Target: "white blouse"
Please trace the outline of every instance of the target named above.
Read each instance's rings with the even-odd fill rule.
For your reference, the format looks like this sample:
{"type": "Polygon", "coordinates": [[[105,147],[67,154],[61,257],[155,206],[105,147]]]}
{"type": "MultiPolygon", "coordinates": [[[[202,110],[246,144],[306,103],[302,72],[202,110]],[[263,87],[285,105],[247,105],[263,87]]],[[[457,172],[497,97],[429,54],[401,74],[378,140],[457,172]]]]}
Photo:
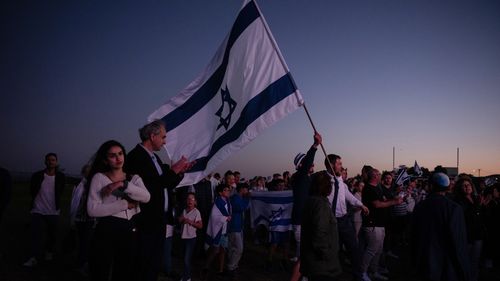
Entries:
{"type": "MultiPolygon", "coordinates": [[[[112,183],[112,182],[107,176],[101,173],[97,173],[93,177],[91,181],[88,200],[87,203],[87,210],[90,217],[99,217],[112,216],[130,220],[132,216],[139,213],[140,209],[139,204],[136,208],[128,209],[128,204],[127,200],[118,197],[112,194],[107,195],[103,198],[101,194],[101,189],[112,183]]],[[[146,188],[142,180],[138,175],[134,175],[123,192],[126,194],[132,199],[141,203],[147,203],[150,199],[150,194],[146,188]]]]}

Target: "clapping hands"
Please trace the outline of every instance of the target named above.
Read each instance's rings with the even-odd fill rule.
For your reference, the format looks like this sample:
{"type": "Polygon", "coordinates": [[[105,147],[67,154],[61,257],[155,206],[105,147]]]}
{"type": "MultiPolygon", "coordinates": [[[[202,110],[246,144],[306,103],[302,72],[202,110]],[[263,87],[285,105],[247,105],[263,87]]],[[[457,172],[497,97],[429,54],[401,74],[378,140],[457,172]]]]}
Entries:
{"type": "Polygon", "coordinates": [[[187,158],[184,156],[182,156],[180,160],[173,164],[171,168],[176,174],[183,173],[189,170],[193,167],[196,162],[197,161],[193,161],[189,162],[187,158]]]}

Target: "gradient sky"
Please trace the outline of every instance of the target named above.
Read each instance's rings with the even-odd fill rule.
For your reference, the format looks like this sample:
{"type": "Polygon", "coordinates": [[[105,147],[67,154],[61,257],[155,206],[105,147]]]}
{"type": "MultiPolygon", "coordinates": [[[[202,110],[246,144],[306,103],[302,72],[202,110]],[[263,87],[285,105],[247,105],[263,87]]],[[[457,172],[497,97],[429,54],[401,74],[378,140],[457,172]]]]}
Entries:
{"type": "MultiPolygon", "coordinates": [[[[412,165],[416,159],[421,166],[432,168],[437,165],[456,166],[456,148],[460,147],[460,172],[486,175],[500,172],[500,1],[404,1],[398,0],[370,1],[297,1],[259,0],[259,5],[304,98],[317,128],[322,135],[327,152],[340,154],[351,175],[358,174],[363,164],[370,164],[382,170],[392,169],[392,148],[396,146],[396,164],[412,165]]],[[[1,38],[0,89],[1,132],[0,165],[14,171],[32,172],[43,167],[43,157],[47,151],[58,152],[61,166],[74,175],[105,140],[114,139],[122,142],[129,151],[139,140],[137,129],[145,123],[147,116],[191,82],[207,64],[228,32],[243,1],[216,0],[206,1],[183,0],[167,1],[11,1],[0,3],[1,38]]],[[[299,151],[305,152],[312,143],[313,132],[303,110],[298,110],[265,132],[249,145],[224,162],[217,171],[237,169],[246,177],[293,170],[292,160],[299,151]]],[[[322,169],[324,156],[318,151],[315,167],[322,169]]]]}

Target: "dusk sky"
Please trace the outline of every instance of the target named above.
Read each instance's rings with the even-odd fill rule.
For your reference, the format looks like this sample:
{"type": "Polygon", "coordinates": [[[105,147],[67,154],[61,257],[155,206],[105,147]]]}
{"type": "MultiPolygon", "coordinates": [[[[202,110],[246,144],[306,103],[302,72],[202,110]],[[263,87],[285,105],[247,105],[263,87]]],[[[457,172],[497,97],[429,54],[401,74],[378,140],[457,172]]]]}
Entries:
{"type": "MultiPolygon", "coordinates": [[[[460,148],[460,172],[478,175],[500,174],[500,1],[407,1],[395,0],[373,1],[297,1],[259,0],[258,4],[265,17],[307,105],[328,153],[340,154],[351,176],[359,173],[362,165],[369,164],[382,170],[392,169],[392,149],[396,149],[396,166],[403,164],[412,166],[415,160],[422,166],[433,169],[436,165],[456,166],[456,149],[460,148]]],[[[147,117],[167,100],[180,92],[204,69],[229,31],[243,2],[218,0],[132,1],[11,1],[0,3],[0,21],[1,25],[0,102],[2,140],[0,165],[12,171],[31,172],[43,168],[43,157],[48,152],[58,152],[60,163],[67,173],[76,174],[103,142],[110,139],[119,140],[129,151],[139,140],[137,129],[145,124],[147,117]]],[[[304,111],[300,109],[279,122],[223,163],[217,171],[222,173],[228,169],[239,170],[245,178],[294,170],[292,160],[299,151],[306,152],[312,143],[313,132],[304,111]]],[[[316,156],[316,169],[323,169],[323,155],[319,150],[316,156]]],[[[164,150],[160,156],[168,161],[164,150]]]]}

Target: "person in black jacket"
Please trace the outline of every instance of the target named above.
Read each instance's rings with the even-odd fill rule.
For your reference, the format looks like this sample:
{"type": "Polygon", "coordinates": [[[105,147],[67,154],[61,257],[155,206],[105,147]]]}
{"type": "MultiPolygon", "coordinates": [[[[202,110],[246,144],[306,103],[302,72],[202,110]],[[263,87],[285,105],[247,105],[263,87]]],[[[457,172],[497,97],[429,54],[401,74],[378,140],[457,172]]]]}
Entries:
{"type": "Polygon", "coordinates": [[[318,133],[316,131],[313,137],[314,141],[307,154],[299,153],[294,159],[294,164],[297,171],[292,176],[290,180],[290,184],[293,191],[293,198],[292,221],[294,237],[296,242],[296,251],[295,258],[296,262],[293,268],[291,280],[299,280],[300,276],[299,267],[300,269],[300,252],[301,232],[302,214],[303,208],[310,192],[309,187],[311,183],[311,175],[314,171],[314,158],[318,147],[322,142],[322,136],[318,133]]]}
{"type": "Polygon", "coordinates": [[[476,194],[473,182],[471,178],[465,175],[460,175],[455,185],[454,192],[454,199],[462,208],[464,213],[469,253],[469,256],[471,260],[471,271],[473,280],[477,280],[479,276],[479,266],[485,232],[485,226],[483,220],[482,207],[480,203],[480,197],[476,194]]]}
{"type": "Polygon", "coordinates": [[[435,173],[430,177],[431,190],[431,194],[424,200],[417,204],[413,212],[411,250],[412,263],[415,267],[415,272],[421,280],[444,281],[453,280],[462,281],[471,280],[471,267],[467,249],[467,238],[464,215],[462,207],[450,199],[445,195],[450,183],[448,176],[443,173],[435,173]]]}
{"type": "MultiPolygon", "coordinates": [[[[142,127],[139,131],[141,142],[128,154],[124,169],[126,173],[139,175],[142,179],[151,196],[149,202],[141,205],[141,212],[137,216],[137,225],[139,241],[139,251],[138,255],[139,263],[139,276],[141,280],[156,281],[160,270],[164,247],[166,247],[166,253],[164,258],[166,263],[170,263],[171,237],[166,238],[166,228],[169,233],[174,223],[173,211],[174,205],[173,201],[174,197],[172,192],[182,179],[184,172],[191,168],[194,163],[188,161],[184,156],[170,167],[169,165],[163,164],[158,155],[153,152],[160,151],[165,142],[167,133],[163,121],[157,120],[142,127]]],[[[167,275],[172,272],[166,272],[167,275]]]]}
{"type": "Polygon", "coordinates": [[[57,228],[59,219],[61,204],[61,197],[65,183],[65,175],[58,171],[58,159],[56,153],[48,153],[45,157],[45,164],[46,168],[33,174],[30,181],[31,205],[31,257],[23,265],[27,267],[32,267],[37,265],[42,253],[43,249],[42,233],[45,225],[47,230],[47,244],[45,256],[45,260],[49,261],[53,259],[53,254],[55,249],[57,228]]]}
{"type": "Polygon", "coordinates": [[[311,196],[307,199],[303,209],[301,256],[300,272],[311,281],[323,281],[336,280],[336,277],[342,273],[338,254],[339,248],[339,233],[337,229],[337,220],[331,209],[329,201],[327,197],[332,191],[330,175],[323,171],[313,175],[311,186],[311,196]]]}

